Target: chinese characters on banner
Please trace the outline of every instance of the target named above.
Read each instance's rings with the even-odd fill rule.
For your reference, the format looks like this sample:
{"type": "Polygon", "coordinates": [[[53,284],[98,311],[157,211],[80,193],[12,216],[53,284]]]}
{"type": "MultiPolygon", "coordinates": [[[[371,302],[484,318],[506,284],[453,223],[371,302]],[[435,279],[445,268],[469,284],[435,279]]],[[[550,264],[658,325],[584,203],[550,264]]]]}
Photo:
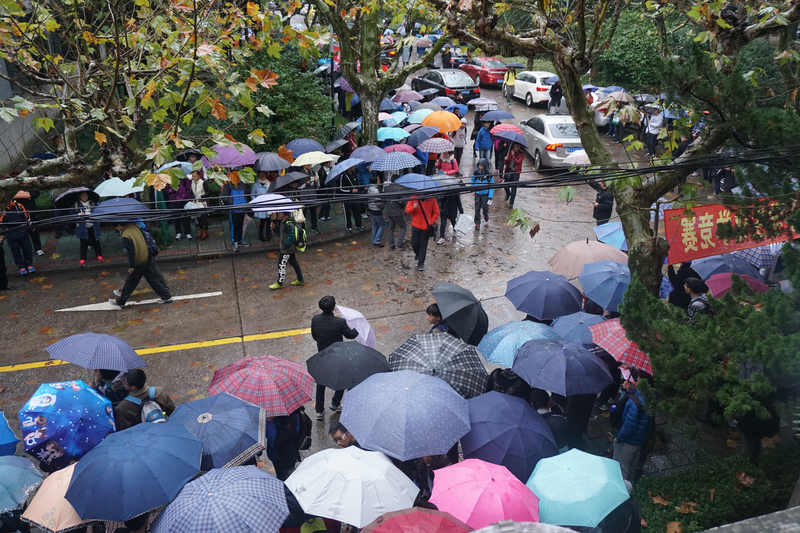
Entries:
{"type": "Polygon", "coordinates": [[[665,235],[670,247],[668,255],[668,264],[674,264],[696,259],[789,240],[785,236],[771,239],[765,239],[758,242],[725,240],[716,237],[717,224],[735,222],[735,216],[728,207],[718,204],[707,205],[694,207],[690,213],[683,209],[669,209],[664,212],[665,235]]]}

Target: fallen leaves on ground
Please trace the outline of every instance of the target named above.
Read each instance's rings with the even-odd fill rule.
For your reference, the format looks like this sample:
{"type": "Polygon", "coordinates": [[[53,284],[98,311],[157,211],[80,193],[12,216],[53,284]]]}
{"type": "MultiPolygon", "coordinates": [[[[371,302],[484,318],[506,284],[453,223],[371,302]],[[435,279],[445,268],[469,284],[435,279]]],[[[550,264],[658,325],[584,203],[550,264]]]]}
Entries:
{"type": "Polygon", "coordinates": [[[47,326],[40,329],[39,335],[47,335],[51,334],[56,330],[51,326],[47,326]]]}
{"type": "Polygon", "coordinates": [[[178,399],[180,396],[180,394],[172,394],[174,395],[170,395],[170,398],[174,400],[178,399]]]}
{"type": "Polygon", "coordinates": [[[648,523],[643,519],[640,519],[640,521],[641,527],[646,528],[648,527],[648,523]]]}
{"type": "Polygon", "coordinates": [[[124,324],[127,326],[131,326],[144,323],[143,322],[143,319],[132,319],[134,320],[129,320],[124,324]]]}
{"type": "Polygon", "coordinates": [[[738,481],[744,486],[748,488],[752,486],[754,482],[754,478],[749,476],[744,472],[740,472],[736,474],[736,476],[738,481]]]}
{"type": "Polygon", "coordinates": [[[415,329],[416,328],[409,323],[406,323],[402,328],[402,330],[407,331],[414,331],[415,329]]]}
{"type": "Polygon", "coordinates": [[[57,259],[61,257],[61,254],[55,253],[53,253],[50,257],[50,259],[57,259]]]}
{"type": "Polygon", "coordinates": [[[190,367],[198,366],[199,365],[204,364],[200,362],[192,362],[190,365],[190,367]]]}
{"type": "Polygon", "coordinates": [[[762,438],[761,443],[762,448],[775,448],[777,444],[781,442],[780,436],[776,434],[775,436],[771,437],[766,437],[762,438]]]}
{"type": "Polygon", "coordinates": [[[210,365],[206,368],[213,371],[216,370],[217,366],[215,365],[210,365]]]}
{"type": "Polygon", "coordinates": [[[2,386],[0,386],[0,393],[4,392],[6,389],[6,387],[2,386]]]}
{"type": "Polygon", "coordinates": [[[161,328],[157,328],[151,333],[156,334],[160,334],[162,333],[162,329],[161,328]]]}
{"type": "Polygon", "coordinates": [[[654,504],[658,504],[662,505],[667,506],[669,505],[669,501],[664,498],[663,494],[653,497],[651,492],[648,492],[648,496],[651,497],[652,500],[654,504]]]}
{"type": "Polygon", "coordinates": [[[334,282],[331,280],[326,280],[323,284],[330,285],[334,282]]]}
{"type": "Polygon", "coordinates": [[[13,313],[8,316],[9,319],[17,318],[19,317],[19,313],[13,313]]]}
{"type": "Polygon", "coordinates": [[[699,504],[692,502],[682,502],[680,507],[675,508],[678,513],[685,514],[696,513],[696,508],[699,504]]]}
{"type": "Polygon", "coordinates": [[[49,290],[53,288],[53,287],[52,283],[51,285],[42,285],[41,290],[49,290]]]}
{"type": "Polygon", "coordinates": [[[681,522],[673,521],[674,522],[669,522],[666,527],[666,533],[682,533],[681,522]]]}
{"type": "Polygon", "coordinates": [[[175,302],[171,305],[174,307],[179,307],[187,304],[192,300],[181,300],[176,302],[175,302]]]}

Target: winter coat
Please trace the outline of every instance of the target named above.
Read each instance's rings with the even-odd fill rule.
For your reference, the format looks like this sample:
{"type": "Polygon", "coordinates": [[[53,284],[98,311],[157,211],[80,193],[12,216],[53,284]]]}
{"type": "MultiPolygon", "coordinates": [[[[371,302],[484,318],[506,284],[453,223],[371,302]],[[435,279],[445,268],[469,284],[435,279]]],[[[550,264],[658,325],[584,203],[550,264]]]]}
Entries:
{"type": "Polygon", "coordinates": [[[12,228],[5,235],[7,239],[18,239],[29,238],[28,230],[30,222],[30,215],[26,209],[16,201],[12,201],[0,217],[0,231],[8,228],[12,228]]]}
{"type": "MultiPolygon", "coordinates": [[[[406,207],[406,201],[391,201],[384,204],[385,208],[385,215],[388,217],[404,217],[406,213],[405,209],[406,207]]],[[[391,184],[384,184],[384,190],[386,190],[386,186],[391,184]]]]}
{"type": "Polygon", "coordinates": [[[383,214],[384,203],[379,196],[381,192],[379,186],[376,184],[371,184],[368,189],[368,195],[367,208],[370,214],[378,216],[383,214]]]}
{"type": "Polygon", "coordinates": [[[146,241],[142,232],[138,225],[134,224],[127,224],[122,233],[122,242],[127,255],[129,268],[145,264],[148,260],[150,255],[147,246],[146,241]]]}
{"type": "Polygon", "coordinates": [[[439,198],[440,206],[440,213],[443,218],[451,220],[455,220],[458,214],[464,212],[459,193],[445,196],[439,198]]]}
{"type": "Polygon", "coordinates": [[[164,192],[166,199],[171,202],[183,201],[187,201],[192,198],[191,185],[191,180],[187,178],[183,178],[179,180],[179,188],[176,190],[169,186],[165,187],[164,192]]]}
{"type": "Polygon", "coordinates": [[[478,133],[476,138],[475,145],[478,150],[490,150],[493,146],[493,142],[491,134],[489,129],[482,127],[478,133]]]}
{"type": "Polygon", "coordinates": [[[549,92],[550,98],[550,107],[559,107],[562,99],[563,93],[562,87],[558,84],[554,84],[551,88],[549,92]]]}
{"type": "Polygon", "coordinates": [[[357,330],[349,327],[345,319],[332,314],[328,314],[324,313],[313,315],[311,322],[311,332],[312,338],[316,341],[318,351],[322,351],[336,342],[343,342],[345,338],[352,340],[357,338],[358,334],[357,330]]]}
{"type": "Polygon", "coordinates": [[[597,191],[595,202],[599,205],[593,208],[593,217],[597,220],[608,220],[612,216],[614,199],[612,191],[608,188],[602,189],[598,183],[592,182],[587,183],[597,191]]]}
{"type": "Polygon", "coordinates": [[[523,149],[515,153],[513,150],[509,150],[507,154],[504,159],[504,161],[507,167],[505,171],[510,172],[520,173],[522,170],[522,165],[525,158],[523,149]]]}
{"type": "Polygon", "coordinates": [[[669,281],[675,289],[669,295],[668,302],[683,309],[687,309],[692,298],[686,293],[684,285],[686,279],[693,277],[698,279],[702,278],[687,264],[682,264],[676,272],[673,265],[668,266],[668,273],[669,281]]]}
{"type": "MultiPolygon", "coordinates": [[[[367,169],[367,164],[362,164],[357,166],[357,176],[358,184],[364,186],[368,186],[370,183],[371,171],[367,169]]],[[[363,190],[363,188],[359,190],[363,190]]]]}
{"type": "MultiPolygon", "coordinates": [[[[269,186],[269,182],[263,184],[257,181],[251,186],[251,196],[254,198],[267,193],[269,186]]],[[[266,219],[270,218],[270,213],[264,212],[255,211],[253,216],[257,219],[266,219]]]]}
{"type": "Polygon", "coordinates": [[[222,205],[230,206],[231,205],[245,205],[248,201],[249,188],[244,182],[240,181],[235,185],[230,180],[224,184],[221,193],[220,198],[222,205]]]}
{"type": "Polygon", "coordinates": [[[451,157],[449,161],[445,161],[441,158],[437,161],[435,166],[437,170],[447,175],[454,175],[459,171],[459,167],[455,157],[451,157]]]}
{"type": "MultiPolygon", "coordinates": [[[[101,232],[99,223],[88,221],[76,222],[76,230],[75,235],[78,239],[85,240],[89,238],[89,229],[93,232],[95,238],[99,240],[101,232]]],[[[76,201],[70,214],[75,214],[88,216],[96,205],[94,201],[89,200],[88,207],[83,206],[80,201],[76,201]]]]}
{"type": "Polygon", "coordinates": [[[200,203],[202,207],[207,207],[207,203],[205,200],[211,196],[209,185],[207,181],[200,179],[195,182],[193,179],[190,186],[192,193],[192,197],[196,203],[200,203]]]}
{"type": "Polygon", "coordinates": [[[421,230],[427,230],[438,221],[440,214],[438,203],[435,199],[431,198],[420,200],[415,200],[416,196],[412,196],[410,201],[406,204],[406,213],[412,215],[412,226],[421,230]]]}
{"type": "MultiPolygon", "coordinates": [[[[487,171],[482,173],[479,168],[477,168],[471,179],[471,185],[485,185],[493,183],[493,176],[487,171]]],[[[494,189],[477,190],[475,192],[476,195],[488,195],[490,201],[493,197],[494,189]]],[[[478,161],[478,165],[481,165],[488,170],[489,166],[489,162],[485,158],[478,161]]]]}
{"type": "Polygon", "coordinates": [[[463,124],[454,132],[450,136],[451,140],[454,144],[455,148],[464,148],[466,145],[466,132],[467,128],[465,124],[461,123],[463,124]]]}
{"type": "Polygon", "coordinates": [[[285,255],[297,253],[294,239],[294,233],[296,226],[296,221],[290,217],[280,221],[280,253],[285,255]]]}
{"type": "Polygon", "coordinates": [[[651,422],[651,415],[647,413],[645,401],[640,391],[636,390],[633,394],[641,401],[643,411],[641,414],[635,402],[630,399],[626,401],[622,416],[622,424],[616,438],[617,442],[634,446],[640,446],[646,441],[650,430],[651,422]]]}
{"type": "Polygon", "coordinates": [[[701,294],[696,297],[692,298],[686,310],[690,322],[694,323],[694,315],[700,314],[711,315],[711,308],[707,298],[706,294],[701,294]]]}

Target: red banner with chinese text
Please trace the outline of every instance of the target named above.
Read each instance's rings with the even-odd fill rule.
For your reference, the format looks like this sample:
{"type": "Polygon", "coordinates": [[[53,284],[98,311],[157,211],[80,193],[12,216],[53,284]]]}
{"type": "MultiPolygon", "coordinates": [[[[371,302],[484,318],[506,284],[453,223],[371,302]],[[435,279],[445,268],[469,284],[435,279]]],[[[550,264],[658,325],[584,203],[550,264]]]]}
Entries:
{"type": "Polygon", "coordinates": [[[691,212],[684,209],[669,209],[664,211],[664,217],[665,235],[670,247],[668,255],[668,264],[675,264],[691,260],[789,240],[786,236],[762,240],[758,242],[750,241],[743,241],[737,242],[717,237],[717,224],[732,222],[735,226],[735,219],[729,207],[718,204],[693,207],[691,212]]]}

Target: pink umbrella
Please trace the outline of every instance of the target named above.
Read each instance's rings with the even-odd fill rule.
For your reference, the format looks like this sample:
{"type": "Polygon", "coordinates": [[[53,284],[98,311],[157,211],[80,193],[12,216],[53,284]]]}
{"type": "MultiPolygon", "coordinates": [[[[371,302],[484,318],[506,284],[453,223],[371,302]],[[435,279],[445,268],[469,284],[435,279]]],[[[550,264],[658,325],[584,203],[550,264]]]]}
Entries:
{"type": "Polygon", "coordinates": [[[412,155],[415,154],[415,148],[406,144],[398,144],[394,145],[388,146],[383,149],[388,153],[397,152],[404,152],[412,155]]]}
{"type": "Polygon", "coordinates": [[[392,99],[393,102],[400,103],[406,102],[423,100],[423,96],[417,92],[412,90],[407,90],[398,92],[392,99]]]}
{"type": "Polygon", "coordinates": [[[202,160],[204,167],[210,167],[214,164],[224,168],[236,168],[254,163],[258,158],[255,153],[249,146],[239,143],[234,143],[230,146],[216,145],[211,149],[218,155],[210,158],[203,156],[202,160]]]}
{"type": "Polygon", "coordinates": [[[378,116],[380,122],[381,121],[387,120],[389,119],[393,119],[393,117],[389,114],[384,112],[380,112],[378,116]]]}
{"type": "MultiPolygon", "coordinates": [[[[716,298],[721,298],[727,292],[731,290],[732,284],[732,273],[719,273],[711,276],[706,282],[712,295],[716,298]]],[[[761,281],[748,275],[738,274],[755,292],[763,293],[769,291],[769,287],[761,281]]]]}
{"type": "Polygon", "coordinates": [[[462,462],[437,470],[434,481],[430,502],[436,505],[439,510],[450,514],[473,528],[478,529],[505,520],[511,520],[521,522],[539,522],[538,506],[539,498],[503,466],[491,464],[477,459],[468,459],[462,462]]]}
{"type": "Polygon", "coordinates": [[[337,305],[337,308],[340,314],[346,321],[350,328],[355,329],[359,332],[358,341],[364,345],[374,349],[376,345],[375,335],[373,329],[363,314],[353,309],[337,305]]]}

